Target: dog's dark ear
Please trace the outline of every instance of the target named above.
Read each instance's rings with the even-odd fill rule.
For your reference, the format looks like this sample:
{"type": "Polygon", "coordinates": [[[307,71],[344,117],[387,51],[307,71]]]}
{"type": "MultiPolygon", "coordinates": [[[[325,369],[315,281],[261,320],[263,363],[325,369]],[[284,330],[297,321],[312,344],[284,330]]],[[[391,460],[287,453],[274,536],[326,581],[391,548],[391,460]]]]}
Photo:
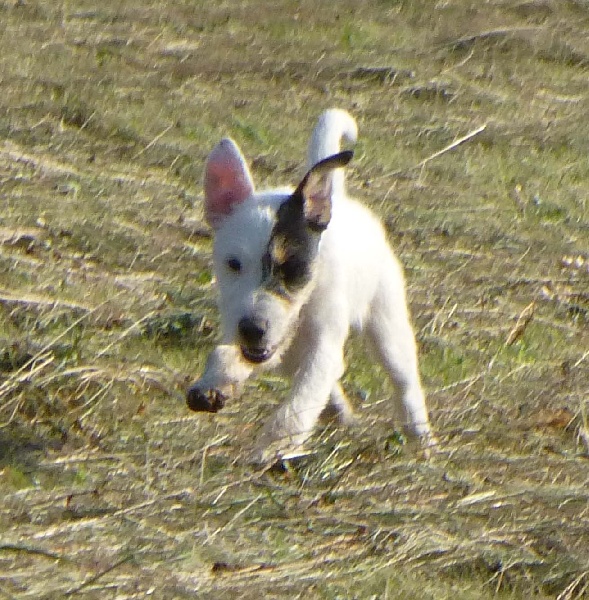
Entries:
{"type": "Polygon", "coordinates": [[[329,224],[331,217],[331,209],[334,171],[347,165],[353,156],[353,151],[344,151],[326,158],[313,166],[304,177],[293,195],[302,197],[304,217],[309,227],[316,231],[323,231],[329,224]]]}
{"type": "Polygon", "coordinates": [[[253,194],[254,190],[253,180],[244,158],[237,145],[230,138],[225,138],[214,148],[208,158],[205,169],[204,185],[205,189],[205,215],[208,223],[215,229],[220,226],[224,218],[232,212],[234,208],[253,194]]]}

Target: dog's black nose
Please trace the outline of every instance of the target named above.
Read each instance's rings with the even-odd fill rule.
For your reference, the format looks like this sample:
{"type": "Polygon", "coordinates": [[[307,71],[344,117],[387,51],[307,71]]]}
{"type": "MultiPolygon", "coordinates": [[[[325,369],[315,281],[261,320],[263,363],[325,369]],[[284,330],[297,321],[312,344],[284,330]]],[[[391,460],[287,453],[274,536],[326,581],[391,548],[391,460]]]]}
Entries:
{"type": "Polygon", "coordinates": [[[258,348],[263,346],[262,342],[267,330],[268,324],[267,320],[254,316],[252,317],[245,317],[240,320],[238,326],[239,335],[246,346],[253,348],[258,348]]]}

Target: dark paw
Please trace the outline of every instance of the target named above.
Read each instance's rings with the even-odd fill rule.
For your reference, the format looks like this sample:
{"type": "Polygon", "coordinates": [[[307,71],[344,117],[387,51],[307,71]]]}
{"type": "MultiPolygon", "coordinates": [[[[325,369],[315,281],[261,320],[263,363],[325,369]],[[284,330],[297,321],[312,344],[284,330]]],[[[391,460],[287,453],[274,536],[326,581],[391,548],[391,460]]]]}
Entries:
{"type": "Polygon", "coordinates": [[[196,387],[191,387],[187,393],[187,405],[190,410],[197,412],[208,412],[215,413],[224,407],[227,398],[220,391],[213,389],[203,391],[196,387]]]}

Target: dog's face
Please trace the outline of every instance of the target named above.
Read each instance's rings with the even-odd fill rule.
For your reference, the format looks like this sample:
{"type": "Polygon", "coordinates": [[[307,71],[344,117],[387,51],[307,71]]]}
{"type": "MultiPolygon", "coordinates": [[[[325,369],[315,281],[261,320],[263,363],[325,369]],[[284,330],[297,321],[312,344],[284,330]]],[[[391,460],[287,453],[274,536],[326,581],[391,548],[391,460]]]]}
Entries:
{"type": "Polygon", "coordinates": [[[249,362],[259,364],[278,359],[291,340],[297,318],[312,288],[321,235],[328,225],[331,217],[331,177],[333,170],[344,166],[351,158],[352,152],[344,152],[328,158],[314,166],[295,190],[278,190],[256,194],[251,176],[241,153],[233,141],[224,138],[210,154],[205,171],[205,211],[208,221],[215,230],[214,267],[220,294],[219,304],[223,331],[223,343],[239,345],[243,357],[249,362]]]}

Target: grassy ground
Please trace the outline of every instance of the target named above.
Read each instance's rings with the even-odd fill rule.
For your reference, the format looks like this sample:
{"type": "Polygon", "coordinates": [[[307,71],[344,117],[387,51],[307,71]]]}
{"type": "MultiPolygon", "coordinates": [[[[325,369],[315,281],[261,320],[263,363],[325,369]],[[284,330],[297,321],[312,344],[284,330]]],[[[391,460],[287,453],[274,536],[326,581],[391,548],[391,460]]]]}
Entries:
{"type": "Polygon", "coordinates": [[[454,598],[581,598],[589,596],[589,44],[589,5],[586,0],[382,1],[177,2],[0,1],[0,598],[454,598]],[[286,392],[285,382],[271,377],[249,384],[243,399],[217,415],[193,415],[186,410],[182,395],[214,343],[217,322],[210,270],[210,234],[202,222],[200,181],[204,156],[223,134],[235,137],[250,159],[258,183],[294,183],[301,174],[307,140],[317,115],[330,105],[349,109],[358,118],[361,138],[350,174],[350,189],[383,216],[406,269],[433,424],[442,443],[439,454],[427,462],[402,443],[388,419],[390,386],[356,340],[350,345],[345,386],[356,405],[361,423],[351,433],[327,427],[312,440],[315,453],[282,472],[256,472],[240,461],[262,419],[286,392]]]}

